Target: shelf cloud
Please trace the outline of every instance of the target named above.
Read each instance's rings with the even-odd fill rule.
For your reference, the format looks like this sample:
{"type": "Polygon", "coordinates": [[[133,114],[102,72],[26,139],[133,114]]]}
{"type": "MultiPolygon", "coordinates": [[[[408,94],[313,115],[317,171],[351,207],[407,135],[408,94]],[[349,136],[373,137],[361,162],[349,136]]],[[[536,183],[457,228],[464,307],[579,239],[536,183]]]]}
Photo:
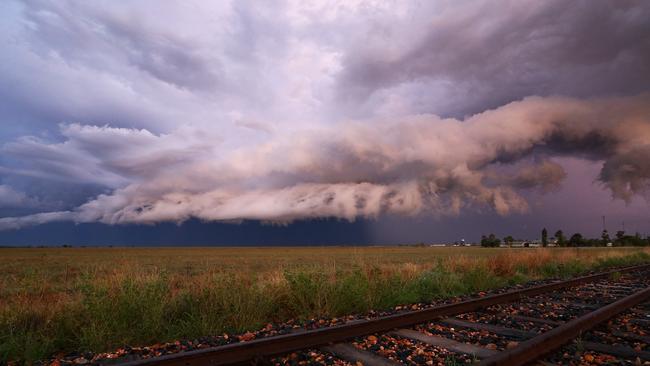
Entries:
{"type": "Polygon", "coordinates": [[[558,160],[566,156],[603,164],[598,176],[584,178],[586,187],[597,181],[616,199],[629,202],[637,197],[647,197],[650,186],[650,19],[650,3],[639,1],[511,1],[496,6],[491,2],[432,1],[424,4],[392,2],[280,2],[273,6],[238,1],[209,4],[201,2],[115,4],[110,2],[89,5],[41,0],[25,3],[6,1],[0,9],[7,20],[0,30],[5,50],[0,57],[0,83],[11,86],[0,91],[3,128],[0,132],[0,230],[58,221],[149,224],[193,219],[229,222],[253,220],[284,224],[297,220],[331,217],[352,220],[385,215],[461,215],[468,210],[487,210],[502,215],[528,212],[527,191],[546,193],[559,189],[568,173],[558,160]],[[2,208],[20,206],[30,212],[18,215],[2,208]]]}
{"type": "Polygon", "coordinates": [[[585,100],[555,97],[531,97],[460,120],[429,115],[416,115],[393,119],[353,121],[334,127],[300,131],[271,137],[266,142],[233,150],[226,154],[212,149],[210,135],[191,130],[157,136],[145,130],[75,125],[61,126],[65,141],[53,145],[31,138],[7,144],[4,150],[15,157],[23,157],[25,167],[36,161],[33,174],[41,174],[53,179],[87,180],[116,188],[68,212],[0,219],[5,228],[64,219],[80,222],[129,223],[181,222],[190,218],[226,221],[249,219],[282,222],[308,218],[335,217],[353,220],[357,217],[376,217],[383,213],[415,215],[427,210],[437,214],[458,214],[463,207],[489,206],[501,215],[528,210],[526,200],[516,192],[521,189],[546,188],[559,184],[567,173],[550,159],[561,154],[580,155],[605,160],[599,179],[618,199],[629,200],[634,194],[646,194],[650,185],[650,95],[585,100]],[[504,179],[490,170],[496,166],[519,164],[518,170],[504,179]]]}

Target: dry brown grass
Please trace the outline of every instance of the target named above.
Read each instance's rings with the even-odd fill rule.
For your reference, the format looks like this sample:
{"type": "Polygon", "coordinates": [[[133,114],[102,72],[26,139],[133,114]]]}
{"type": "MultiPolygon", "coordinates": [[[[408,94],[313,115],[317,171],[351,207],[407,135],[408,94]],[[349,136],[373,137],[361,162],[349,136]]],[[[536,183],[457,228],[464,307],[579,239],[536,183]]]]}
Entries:
{"type": "Polygon", "coordinates": [[[172,339],[252,329],[271,321],[281,321],[291,317],[332,316],[467,293],[543,277],[572,275],[596,266],[632,263],[619,259],[636,253],[635,261],[649,259],[650,248],[511,249],[460,248],[369,247],[357,248],[332,247],[328,248],[168,248],[0,249],[0,360],[41,358],[54,351],[75,349],[106,350],[125,343],[144,344],[172,339]]]}

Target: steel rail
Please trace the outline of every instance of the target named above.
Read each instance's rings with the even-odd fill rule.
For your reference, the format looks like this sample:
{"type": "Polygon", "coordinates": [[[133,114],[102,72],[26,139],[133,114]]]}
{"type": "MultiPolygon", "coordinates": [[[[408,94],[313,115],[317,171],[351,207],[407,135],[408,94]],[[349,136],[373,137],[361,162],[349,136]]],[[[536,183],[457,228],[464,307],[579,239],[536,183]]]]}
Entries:
{"type": "Polygon", "coordinates": [[[127,366],[187,366],[210,365],[248,365],[266,357],[284,354],[299,350],[340,342],[356,337],[415,325],[431,321],[441,317],[446,317],[474,311],[489,306],[516,301],[523,298],[607,278],[616,273],[627,273],[650,268],[650,264],[628,267],[527,288],[429,308],[371,319],[355,321],[339,325],[269,337],[204,349],[177,353],[158,357],[128,362],[121,364],[127,366]]]}
{"type": "Polygon", "coordinates": [[[504,365],[515,366],[524,365],[534,360],[559,348],[584,332],[628,309],[640,303],[650,299],[650,287],[649,287],[589,313],[581,317],[575,319],[533,338],[521,343],[516,347],[499,353],[480,362],[479,366],[495,366],[504,365]]]}

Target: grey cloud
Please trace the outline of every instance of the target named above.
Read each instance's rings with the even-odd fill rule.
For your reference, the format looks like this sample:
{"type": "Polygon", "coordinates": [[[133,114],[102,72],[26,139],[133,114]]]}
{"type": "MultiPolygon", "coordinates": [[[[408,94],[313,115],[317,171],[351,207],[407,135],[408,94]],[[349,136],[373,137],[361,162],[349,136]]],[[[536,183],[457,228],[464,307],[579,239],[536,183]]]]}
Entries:
{"type": "Polygon", "coordinates": [[[465,3],[448,7],[431,4],[431,8],[424,10],[421,19],[408,19],[419,32],[414,35],[396,26],[390,31],[397,34],[386,40],[392,49],[387,54],[373,42],[362,43],[344,57],[344,69],[339,82],[340,101],[352,104],[368,103],[367,109],[372,110],[395,94],[414,101],[410,106],[424,112],[463,116],[498,106],[526,95],[549,95],[558,94],[582,97],[595,95],[634,94],[647,90],[650,80],[650,5],[642,1],[551,1],[543,2],[509,1],[497,5],[491,2],[465,3]],[[403,89],[404,85],[411,85],[413,90],[403,89]],[[438,89],[447,89],[441,96],[438,89]],[[417,101],[426,103],[418,106],[417,101]]]}
{"type": "Polygon", "coordinates": [[[650,143],[643,146],[634,146],[606,161],[598,178],[605,183],[611,190],[614,197],[625,200],[629,202],[635,194],[640,192],[645,194],[646,198],[650,198],[650,164],[650,143]]]}
{"type": "Polygon", "coordinates": [[[68,2],[33,1],[26,4],[24,14],[30,25],[29,39],[36,52],[43,53],[54,52],[70,62],[114,74],[130,83],[129,77],[150,77],[191,92],[215,94],[223,97],[229,94],[250,98],[254,96],[255,89],[269,77],[262,70],[285,56],[288,29],[285,24],[282,3],[271,4],[257,3],[253,5],[242,2],[205,3],[199,2],[168,3],[155,13],[150,9],[161,5],[155,2],[144,2],[123,8],[111,6],[110,2],[90,5],[68,2]],[[147,75],[138,75],[129,68],[135,68],[147,75]],[[196,27],[194,22],[200,23],[203,27],[196,27]]]}
{"type": "Polygon", "coordinates": [[[518,174],[510,178],[513,185],[518,188],[533,188],[538,187],[544,192],[549,192],[558,189],[560,186],[562,181],[566,178],[567,174],[563,167],[559,164],[549,160],[545,160],[540,163],[533,165],[523,167],[518,173],[518,174]]]}
{"type": "Polygon", "coordinates": [[[17,191],[10,186],[2,184],[0,187],[0,208],[13,207],[22,207],[26,206],[29,207],[38,205],[38,200],[32,197],[27,196],[24,192],[17,191]]]}
{"type": "Polygon", "coordinates": [[[200,138],[206,141],[197,141],[198,136],[194,136],[182,129],[177,131],[175,136],[163,135],[155,135],[144,129],[139,130],[104,126],[84,126],[77,124],[61,125],[61,133],[67,140],[60,143],[51,143],[35,137],[24,137],[4,145],[1,150],[5,155],[5,166],[0,168],[7,174],[30,176],[75,183],[94,184],[111,188],[117,188],[138,179],[143,179],[157,175],[166,166],[183,163],[202,153],[210,153],[213,148],[218,145],[219,140],[210,133],[201,133],[200,138]]]}
{"type": "MultiPolygon", "coordinates": [[[[281,6],[262,6],[248,7],[226,3],[212,4],[188,2],[160,4],[156,2],[144,2],[118,6],[110,2],[90,4],[46,1],[22,2],[10,1],[2,5],[11,10],[6,33],[0,33],[5,52],[0,55],[0,82],[7,87],[0,91],[0,111],[8,126],[0,132],[0,141],[37,132],[55,134],[57,124],[79,121],[89,124],[109,124],[116,127],[146,128],[154,132],[165,132],[176,128],[179,124],[196,125],[217,125],[222,133],[233,135],[239,133],[229,117],[234,112],[249,120],[263,120],[281,113],[285,119],[289,113],[275,98],[283,98],[284,88],[293,88],[284,75],[290,71],[285,64],[288,50],[281,6]]],[[[296,109],[303,108],[299,100],[296,109]]]]}
{"type": "Polygon", "coordinates": [[[58,52],[68,60],[109,69],[122,66],[110,64],[117,59],[123,58],[127,65],[132,65],[153,77],[181,88],[198,89],[211,89],[219,83],[221,71],[220,61],[203,52],[193,40],[180,38],[172,29],[145,29],[146,25],[134,20],[129,14],[111,11],[100,11],[101,7],[63,2],[56,3],[40,1],[26,3],[25,17],[33,26],[32,39],[44,49],[58,52]]]}

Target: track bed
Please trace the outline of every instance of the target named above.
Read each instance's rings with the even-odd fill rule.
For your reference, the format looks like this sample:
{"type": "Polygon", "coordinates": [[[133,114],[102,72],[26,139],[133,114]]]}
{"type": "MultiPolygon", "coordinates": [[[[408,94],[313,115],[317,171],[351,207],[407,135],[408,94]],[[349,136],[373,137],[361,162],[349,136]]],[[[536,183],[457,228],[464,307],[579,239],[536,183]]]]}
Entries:
{"type": "Polygon", "coordinates": [[[491,365],[556,364],[587,365],[591,364],[634,365],[650,364],[650,264],[619,269],[563,281],[545,281],[540,284],[497,290],[489,294],[481,293],[471,298],[457,298],[436,304],[414,304],[399,308],[395,311],[325,320],[321,319],[303,324],[270,324],[263,330],[234,337],[215,337],[202,339],[197,342],[180,342],[152,348],[126,349],[116,358],[94,356],[93,364],[123,364],[131,366],[160,365],[396,365],[448,365],[471,364],[491,365]]]}

